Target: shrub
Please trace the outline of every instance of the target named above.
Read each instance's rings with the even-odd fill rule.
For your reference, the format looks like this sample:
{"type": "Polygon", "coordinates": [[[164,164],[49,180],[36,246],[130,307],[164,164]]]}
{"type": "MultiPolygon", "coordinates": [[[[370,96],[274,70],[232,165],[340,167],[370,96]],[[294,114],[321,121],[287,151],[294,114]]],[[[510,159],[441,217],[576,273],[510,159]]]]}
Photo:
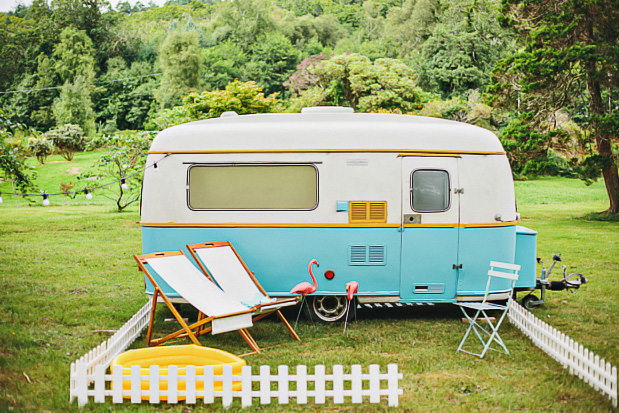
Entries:
{"type": "Polygon", "coordinates": [[[67,124],[59,128],[48,131],[44,135],[45,138],[51,140],[57,148],[59,154],[67,160],[71,161],[75,152],[84,150],[86,146],[86,140],[82,128],[78,125],[67,124]]]}
{"type": "Polygon", "coordinates": [[[28,149],[31,151],[32,155],[36,157],[43,166],[44,162],[47,156],[51,155],[54,151],[54,147],[53,143],[44,136],[40,136],[36,137],[30,137],[28,140],[28,149]]]}

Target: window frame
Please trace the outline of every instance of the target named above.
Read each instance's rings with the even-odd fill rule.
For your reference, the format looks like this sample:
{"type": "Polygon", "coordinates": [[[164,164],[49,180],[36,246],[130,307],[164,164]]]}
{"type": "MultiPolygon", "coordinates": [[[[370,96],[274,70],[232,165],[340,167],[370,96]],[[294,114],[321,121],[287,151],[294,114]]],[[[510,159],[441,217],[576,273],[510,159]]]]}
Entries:
{"type": "Polygon", "coordinates": [[[319,170],[315,162],[305,162],[301,163],[287,162],[283,163],[273,162],[243,162],[239,163],[223,162],[221,163],[190,163],[187,169],[186,182],[186,199],[187,207],[192,211],[261,211],[265,212],[276,211],[294,211],[303,212],[312,211],[318,208],[320,202],[319,197],[319,170]],[[224,208],[195,208],[190,205],[190,173],[192,168],[197,167],[231,167],[236,166],[242,167],[247,166],[309,166],[314,167],[316,179],[316,202],[314,206],[310,208],[224,208]]]}
{"type": "Polygon", "coordinates": [[[448,211],[452,205],[451,188],[452,190],[452,180],[451,175],[447,169],[441,168],[418,168],[411,171],[409,185],[409,202],[411,210],[415,212],[424,213],[439,213],[448,211]],[[418,210],[414,208],[413,203],[413,189],[414,191],[413,182],[413,177],[414,173],[420,171],[438,171],[447,173],[448,183],[448,188],[447,192],[448,196],[448,203],[447,208],[439,210],[418,210]]]}

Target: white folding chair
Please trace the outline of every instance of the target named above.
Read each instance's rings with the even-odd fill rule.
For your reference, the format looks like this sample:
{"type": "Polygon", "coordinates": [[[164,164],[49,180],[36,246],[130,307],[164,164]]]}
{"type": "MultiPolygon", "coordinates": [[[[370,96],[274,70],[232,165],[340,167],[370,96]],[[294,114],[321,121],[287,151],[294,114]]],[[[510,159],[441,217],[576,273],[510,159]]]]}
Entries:
{"type": "Polygon", "coordinates": [[[508,311],[511,301],[512,294],[519,275],[520,265],[491,261],[488,273],[488,279],[483,300],[480,302],[462,302],[456,303],[461,309],[469,323],[469,327],[457,350],[471,354],[483,358],[488,349],[509,354],[507,349],[498,333],[499,328],[508,311]],[[480,354],[465,350],[464,351],[463,347],[472,330],[484,346],[480,354]],[[494,303],[488,301],[489,295],[496,296],[497,293],[507,293],[507,300],[505,305],[494,303]],[[488,315],[488,311],[500,312],[500,316],[494,324],[492,322],[493,319],[488,315]],[[503,349],[492,348],[491,345],[494,341],[503,349]],[[485,321],[488,327],[487,329],[480,325],[480,321],[485,321]],[[467,309],[472,310],[472,317],[467,313],[467,309]]]}

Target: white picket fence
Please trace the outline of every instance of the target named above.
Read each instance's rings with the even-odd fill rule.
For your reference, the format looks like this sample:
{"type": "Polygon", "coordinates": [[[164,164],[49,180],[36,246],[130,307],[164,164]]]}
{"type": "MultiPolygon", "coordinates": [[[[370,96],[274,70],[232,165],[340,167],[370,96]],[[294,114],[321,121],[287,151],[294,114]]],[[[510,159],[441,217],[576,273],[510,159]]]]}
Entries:
{"type": "Polygon", "coordinates": [[[332,398],[334,404],[344,403],[346,397],[350,397],[351,403],[362,403],[365,395],[371,403],[380,403],[382,397],[386,397],[389,406],[398,406],[399,396],[404,392],[399,387],[399,380],[403,378],[396,364],[388,364],[386,373],[381,373],[378,365],[370,365],[367,373],[363,373],[361,365],[352,365],[350,373],[345,373],[342,365],[334,365],[332,373],[328,374],[324,365],[315,365],[313,374],[308,374],[307,366],[297,365],[295,374],[290,374],[288,365],[278,366],[277,374],[272,374],[269,366],[260,366],[258,375],[253,375],[251,366],[243,366],[241,376],[233,375],[231,366],[224,366],[222,375],[213,375],[213,366],[204,366],[204,374],[196,374],[196,366],[186,366],[186,374],[178,374],[177,366],[169,366],[167,374],[160,374],[158,366],[151,366],[146,375],[138,366],[132,366],[130,374],[123,375],[123,369],[114,369],[112,374],[106,374],[106,368],[102,365],[96,366],[93,376],[87,373],[86,364],[77,364],[76,379],[78,383],[94,382],[94,386],[79,385],[75,395],[79,406],[84,406],[92,396],[95,403],[104,403],[107,396],[112,398],[113,403],[123,403],[124,398],[133,403],[140,403],[144,400],[154,404],[164,401],[168,403],[176,403],[182,399],[188,404],[194,404],[200,399],[206,404],[213,403],[219,396],[224,407],[230,406],[235,398],[239,398],[243,407],[251,406],[255,398],[259,398],[260,404],[270,404],[274,399],[280,404],[287,404],[294,398],[297,404],[306,404],[312,397],[315,404],[322,404],[332,398]],[[240,385],[240,390],[233,390],[234,381],[240,385]],[[142,388],[147,382],[149,389],[142,388]],[[162,391],[162,383],[167,389],[162,391]],[[216,382],[221,382],[219,386],[215,386],[216,382]]]}
{"type": "Polygon", "coordinates": [[[109,339],[87,353],[71,364],[70,371],[70,402],[77,396],[78,388],[82,388],[89,385],[89,382],[77,382],[77,365],[85,367],[87,374],[93,375],[97,366],[109,367],[114,358],[126,350],[141,333],[144,328],[149,324],[150,314],[152,304],[150,300],[142,308],[109,339]]]}
{"type": "Polygon", "coordinates": [[[617,368],[591,352],[580,344],[536,317],[512,299],[508,315],[510,322],[522,331],[536,345],[558,362],[572,374],[576,375],[596,390],[602,393],[612,401],[614,407],[617,407],[618,400],[617,387],[617,368]]]}
{"type": "Polygon", "coordinates": [[[331,374],[327,374],[324,365],[314,366],[314,374],[308,374],[306,365],[297,366],[295,374],[289,374],[287,366],[279,366],[277,374],[272,376],[269,366],[260,366],[259,375],[253,375],[250,366],[244,366],[240,376],[233,376],[231,366],[225,366],[221,376],[213,375],[212,366],[206,366],[203,375],[196,375],[194,366],[187,366],[185,375],[179,375],[176,366],[169,366],[167,374],[159,374],[159,366],[152,366],[148,374],[142,375],[139,366],[132,366],[131,375],[123,375],[121,369],[117,369],[111,374],[105,374],[113,359],[127,349],[149,323],[151,305],[150,301],[110,338],[71,364],[70,375],[70,401],[77,399],[79,407],[87,404],[91,396],[96,403],[104,403],[107,396],[115,403],[122,403],[124,398],[129,398],[132,403],[140,403],[143,399],[156,404],[163,399],[170,403],[175,403],[180,399],[191,405],[201,398],[206,403],[213,403],[215,397],[221,397],[223,406],[230,406],[234,397],[240,398],[243,406],[251,406],[253,398],[260,398],[260,403],[270,403],[273,397],[282,405],[295,397],[297,404],[304,404],[312,397],[317,404],[325,403],[327,398],[333,398],[334,403],[343,403],[345,397],[351,397],[352,403],[361,403],[365,395],[371,403],[378,403],[386,396],[389,406],[397,406],[399,398],[403,391],[399,387],[399,380],[403,378],[396,364],[387,365],[387,373],[381,373],[378,365],[370,365],[367,373],[363,373],[360,365],[352,365],[350,373],[345,373],[342,365],[335,365],[331,374]],[[223,381],[223,389],[215,392],[213,382],[223,381]],[[240,381],[243,387],[238,391],[232,391],[234,381],[240,381]],[[141,390],[142,382],[146,380],[151,390],[141,390]],[[131,383],[130,390],[123,390],[123,381],[131,383]],[[271,383],[277,383],[277,390],[271,390],[271,383]],[[162,382],[166,382],[167,390],[161,390],[162,382]],[[259,383],[259,390],[252,389],[255,382],[259,383]],[[185,390],[178,390],[181,383],[185,390]],[[382,385],[386,380],[386,387],[382,385]]]}

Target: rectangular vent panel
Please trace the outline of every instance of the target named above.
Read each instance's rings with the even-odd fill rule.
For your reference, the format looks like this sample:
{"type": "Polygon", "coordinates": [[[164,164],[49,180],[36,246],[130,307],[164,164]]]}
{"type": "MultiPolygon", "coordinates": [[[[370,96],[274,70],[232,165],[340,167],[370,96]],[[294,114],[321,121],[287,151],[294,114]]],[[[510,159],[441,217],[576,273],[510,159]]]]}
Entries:
{"type": "Polygon", "coordinates": [[[383,223],[387,222],[387,201],[349,201],[349,223],[383,223]]]}
{"type": "Polygon", "coordinates": [[[367,247],[362,245],[351,245],[350,248],[350,253],[349,262],[352,264],[362,265],[362,264],[366,263],[366,255],[367,247]]]}
{"type": "Polygon", "coordinates": [[[386,265],[386,245],[349,245],[349,265],[362,265],[371,266],[386,265]]]}

